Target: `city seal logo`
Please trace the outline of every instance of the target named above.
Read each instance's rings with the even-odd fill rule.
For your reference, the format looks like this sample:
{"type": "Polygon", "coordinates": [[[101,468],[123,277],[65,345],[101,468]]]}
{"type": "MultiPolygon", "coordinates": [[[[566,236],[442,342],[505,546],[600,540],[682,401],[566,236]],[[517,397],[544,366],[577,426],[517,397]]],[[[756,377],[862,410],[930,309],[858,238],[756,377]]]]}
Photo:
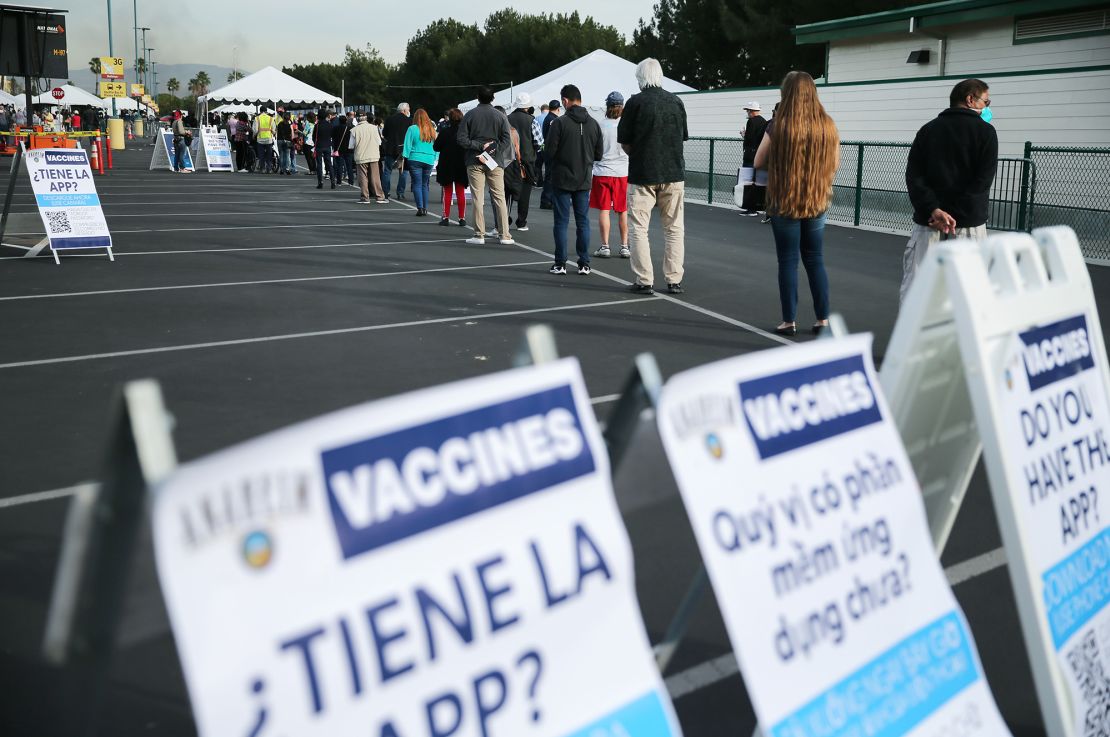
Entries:
{"type": "Polygon", "coordinates": [[[273,557],[273,543],[268,533],[263,530],[256,530],[247,534],[243,539],[242,550],[243,557],[248,566],[255,569],[265,568],[271,561],[273,557]]]}

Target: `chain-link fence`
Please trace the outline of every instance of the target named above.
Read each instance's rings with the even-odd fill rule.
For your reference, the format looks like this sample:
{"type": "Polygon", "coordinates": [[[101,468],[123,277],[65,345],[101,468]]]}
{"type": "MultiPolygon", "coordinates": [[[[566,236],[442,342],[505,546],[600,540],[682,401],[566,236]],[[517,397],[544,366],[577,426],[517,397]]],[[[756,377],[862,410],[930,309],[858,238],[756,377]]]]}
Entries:
{"type": "MultiPolygon", "coordinates": [[[[1077,232],[1086,258],[1110,261],[1110,148],[1078,148],[1038,147],[1027,143],[1024,157],[1000,157],[989,200],[988,227],[994,230],[1026,231],[1040,225],[1067,224],[1077,232]]],[[[843,141],[840,150],[840,164],[834,180],[833,198],[828,215],[828,221],[906,233],[912,227],[912,209],[906,190],[905,173],[910,144],[902,142],[843,141]]],[[[685,145],[687,199],[712,204],[733,204],[733,192],[742,162],[742,141],[737,138],[691,138],[685,145]]]]}
{"type": "Polygon", "coordinates": [[[1110,262],[1110,148],[1061,147],[1039,146],[1027,142],[1024,154],[1037,164],[1034,184],[1030,188],[1027,209],[1030,228],[1057,224],[1070,226],[1076,233],[1083,247],[1085,258],[1110,262]]]}

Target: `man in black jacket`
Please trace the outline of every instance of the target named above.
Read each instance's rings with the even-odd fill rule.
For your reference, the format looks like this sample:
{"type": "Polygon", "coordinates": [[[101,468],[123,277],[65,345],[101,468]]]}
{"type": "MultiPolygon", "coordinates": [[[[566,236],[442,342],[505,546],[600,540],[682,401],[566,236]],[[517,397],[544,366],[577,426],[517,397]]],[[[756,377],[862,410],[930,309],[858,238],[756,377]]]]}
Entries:
{"type": "Polygon", "coordinates": [[[998,153],[997,133],[989,123],[991,116],[988,84],[978,79],[967,79],[957,84],[950,93],[950,106],[918,131],[909,153],[906,174],[907,189],[914,209],[914,224],[904,255],[900,299],[904,299],[919,265],[923,262],[930,247],[940,240],[963,238],[978,240],[986,236],[989,192],[996,173],[998,153]]]}
{"type": "MultiPolygon", "coordinates": [[[[760,113],[761,107],[759,102],[753,100],[745,105],[744,111],[747,116],[743,140],[743,167],[753,167],[755,155],[764,136],[768,122],[760,113]]],[[[742,204],[739,214],[747,216],[758,216],[759,212],[764,209],[766,186],[752,183],[744,188],[742,204]]]]}
{"type": "MultiPolygon", "coordinates": [[[[536,173],[537,148],[533,128],[535,120],[531,114],[531,97],[526,93],[522,93],[517,96],[513,111],[508,116],[509,125],[516,130],[519,142],[520,158],[523,169],[522,181],[519,192],[514,196],[517,201],[517,210],[516,229],[523,232],[529,230],[527,224],[532,186],[536,173]]],[[[510,207],[513,196],[507,196],[510,207]]]]}
{"type": "Polygon", "coordinates": [[[317,189],[322,189],[325,168],[333,190],[336,188],[336,168],[332,160],[332,145],[335,115],[333,109],[321,109],[318,120],[313,130],[314,149],[317,159],[317,167],[316,171],[318,182],[317,189]]]}
{"type": "Polygon", "coordinates": [[[550,158],[547,154],[546,142],[551,126],[559,119],[561,107],[560,101],[554,99],[549,102],[547,115],[543,118],[541,131],[544,142],[544,159],[545,169],[540,201],[540,209],[552,209],[551,196],[551,173],[550,158]]]}
{"type": "MultiPolygon", "coordinates": [[[[382,181],[385,197],[389,199],[392,177],[392,173],[397,160],[401,158],[405,136],[409,127],[414,124],[410,116],[410,105],[406,102],[402,102],[397,106],[397,110],[385,120],[382,135],[383,140],[382,161],[383,170],[382,175],[382,181]]],[[[401,171],[398,175],[396,198],[404,201],[405,183],[405,172],[401,171]]]]}
{"type": "Polygon", "coordinates": [[[570,212],[573,206],[576,226],[576,249],[578,257],[578,275],[590,274],[590,251],[589,196],[592,183],[593,162],[603,159],[603,141],[600,126],[581,105],[581,93],[575,85],[565,85],[560,92],[566,113],[551,125],[545,138],[545,151],[551,179],[551,196],[554,212],[553,232],[555,243],[554,265],[549,272],[553,274],[566,274],[567,245],[566,241],[570,212]]]}

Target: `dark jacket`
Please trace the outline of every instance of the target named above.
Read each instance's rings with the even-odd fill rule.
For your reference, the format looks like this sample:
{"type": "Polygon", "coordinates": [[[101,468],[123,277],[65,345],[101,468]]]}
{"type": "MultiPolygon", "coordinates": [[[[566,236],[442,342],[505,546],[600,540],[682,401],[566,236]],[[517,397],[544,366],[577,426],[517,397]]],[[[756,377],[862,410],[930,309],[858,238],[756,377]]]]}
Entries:
{"type": "Polygon", "coordinates": [[[589,115],[585,108],[576,105],[572,107],[550,127],[548,136],[545,140],[545,160],[552,169],[552,186],[557,189],[569,191],[590,190],[592,181],[593,162],[602,160],[604,151],[602,134],[599,123],[589,115]]]}
{"type": "Polygon", "coordinates": [[[533,117],[526,112],[518,109],[507,115],[510,126],[517,131],[522,162],[530,169],[534,164],[537,157],[532,135],[532,127],[533,117]]]}
{"type": "Polygon", "coordinates": [[[906,172],[907,189],[914,209],[913,220],[920,225],[927,225],[934,209],[940,208],[952,216],[960,229],[986,224],[988,213],[988,195],[996,173],[998,154],[998,139],[994,127],[982,120],[978,111],[965,108],[948,108],[919,130],[910,149],[906,172]]]}
{"type": "Polygon", "coordinates": [[[353,126],[353,122],[348,118],[338,119],[338,123],[333,130],[333,147],[342,155],[351,153],[350,142],[350,131],[353,126]]]}
{"type": "Polygon", "coordinates": [[[337,127],[334,119],[330,121],[325,118],[318,119],[313,131],[313,140],[317,153],[323,150],[330,150],[332,146],[332,140],[333,130],[337,127]]]}
{"type": "Polygon", "coordinates": [[[748,167],[753,166],[755,154],[764,136],[768,123],[768,121],[760,115],[749,118],[746,122],[743,145],[743,166],[748,167]]]}
{"type": "Polygon", "coordinates": [[[646,185],[685,181],[683,144],[688,138],[687,118],[683,103],[677,96],[658,87],[647,87],[639,93],[631,96],[626,103],[618,127],[618,143],[630,146],[628,183],[646,185]]]}
{"type": "Polygon", "coordinates": [[[412,118],[398,111],[388,117],[384,122],[382,135],[383,139],[383,156],[396,157],[400,155],[408,129],[414,122],[412,118]]]}
{"type": "Polygon", "coordinates": [[[441,153],[437,167],[437,183],[444,187],[448,187],[454,184],[468,184],[464,150],[457,142],[458,124],[450,124],[441,128],[433,145],[434,150],[441,153]]]}
{"type": "Polygon", "coordinates": [[[505,167],[515,156],[512,144],[511,129],[506,116],[489,104],[481,104],[466,113],[458,129],[457,141],[466,153],[464,160],[468,166],[479,164],[477,157],[484,149],[486,143],[492,142],[493,155],[500,166],[505,167]]]}
{"type": "Polygon", "coordinates": [[[541,124],[541,132],[545,142],[545,148],[546,146],[546,139],[551,126],[560,116],[553,112],[548,112],[541,124]]]}
{"type": "Polygon", "coordinates": [[[281,120],[276,127],[276,136],[277,140],[288,141],[292,141],[292,128],[291,123],[281,120]]]}

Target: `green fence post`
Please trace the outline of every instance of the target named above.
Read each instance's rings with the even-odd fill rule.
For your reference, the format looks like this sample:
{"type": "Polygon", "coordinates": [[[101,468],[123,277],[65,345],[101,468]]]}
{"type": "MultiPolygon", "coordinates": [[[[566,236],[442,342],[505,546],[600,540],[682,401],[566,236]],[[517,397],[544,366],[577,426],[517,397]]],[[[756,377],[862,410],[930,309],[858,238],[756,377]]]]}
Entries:
{"type": "Polygon", "coordinates": [[[715,169],[714,165],[715,145],[715,138],[709,138],[709,171],[708,192],[707,196],[709,205],[713,203],[715,169]]]}
{"type": "Polygon", "coordinates": [[[862,183],[864,150],[864,143],[857,144],[857,172],[854,215],[854,225],[860,225],[862,202],[862,183]]]}
{"type": "Polygon", "coordinates": [[[1030,169],[1032,165],[1032,143],[1028,140],[1025,144],[1023,156],[1025,160],[1022,165],[1022,177],[1020,194],[1019,213],[1019,221],[1018,225],[1019,229],[1028,232],[1032,229],[1026,220],[1029,215],[1030,169]]]}

